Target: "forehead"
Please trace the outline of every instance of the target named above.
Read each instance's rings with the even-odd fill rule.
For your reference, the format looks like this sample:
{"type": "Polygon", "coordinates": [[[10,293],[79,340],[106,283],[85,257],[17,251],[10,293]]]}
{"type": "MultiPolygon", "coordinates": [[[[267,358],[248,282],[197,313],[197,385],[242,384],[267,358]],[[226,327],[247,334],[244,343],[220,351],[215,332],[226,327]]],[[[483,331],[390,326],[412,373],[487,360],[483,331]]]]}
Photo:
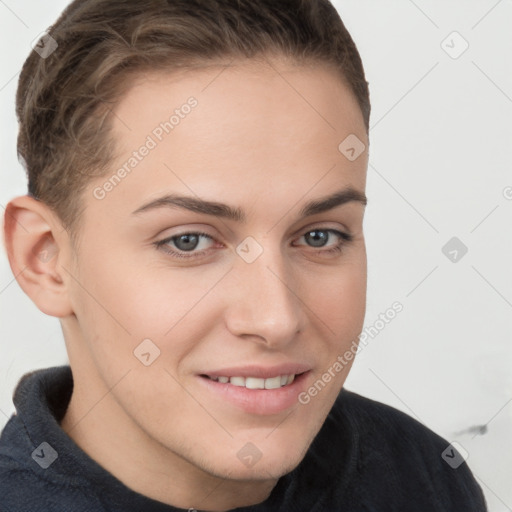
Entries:
{"type": "Polygon", "coordinates": [[[363,191],[365,182],[366,154],[353,163],[340,153],[338,146],[346,137],[355,134],[367,147],[367,141],[363,118],[355,97],[336,73],[324,65],[299,66],[290,62],[249,60],[223,65],[212,65],[204,68],[168,73],[150,73],[139,77],[121,100],[114,112],[112,133],[117,145],[116,157],[106,178],[124,167],[123,177],[106,198],[112,207],[119,200],[132,208],[161,193],[163,189],[191,193],[206,199],[236,197],[243,201],[245,193],[262,194],[274,193],[276,201],[281,193],[298,199],[321,178],[324,192],[334,186],[350,185],[363,191]]]}
{"type": "Polygon", "coordinates": [[[283,135],[308,137],[315,131],[322,130],[334,132],[351,128],[364,135],[365,130],[361,112],[354,96],[337,73],[322,63],[303,65],[283,60],[246,60],[214,64],[197,69],[147,73],[134,79],[131,87],[121,100],[115,112],[114,132],[128,142],[138,142],[130,138],[134,128],[149,131],[159,120],[166,119],[191,96],[196,97],[200,106],[200,116],[195,115],[186,123],[201,133],[208,132],[211,136],[203,142],[213,139],[214,134],[210,132],[213,122],[217,131],[244,128],[241,137],[248,133],[258,132],[261,136],[277,124],[288,123],[288,130],[283,135]],[[247,121],[261,121],[248,125],[247,121]]]}

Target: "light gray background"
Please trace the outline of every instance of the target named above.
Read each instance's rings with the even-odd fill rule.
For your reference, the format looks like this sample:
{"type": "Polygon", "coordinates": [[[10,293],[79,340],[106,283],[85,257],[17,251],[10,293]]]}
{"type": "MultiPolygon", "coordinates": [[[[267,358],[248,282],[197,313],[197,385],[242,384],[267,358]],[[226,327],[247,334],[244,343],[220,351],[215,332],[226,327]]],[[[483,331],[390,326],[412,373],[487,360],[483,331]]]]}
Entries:
{"type": "MultiPolygon", "coordinates": [[[[446,439],[459,442],[469,454],[468,462],[483,489],[492,512],[512,510],[512,274],[511,270],[512,172],[512,0],[434,0],[338,0],[335,4],[360,50],[370,85],[372,105],[370,161],[368,187],[369,204],[365,222],[369,260],[368,306],[365,326],[370,326],[397,300],[405,308],[363,348],[346,383],[347,388],[392,405],[417,418],[446,439]],[[469,251],[455,263],[440,249],[454,236],[468,247],[469,251]],[[465,43],[454,30],[470,45],[467,50],[455,59],[465,43]]],[[[0,259],[0,428],[14,411],[10,396],[19,378],[28,370],[68,363],[58,320],[42,315],[16,284],[3,250],[0,259]]],[[[68,1],[0,0],[0,34],[1,48],[0,87],[1,130],[0,203],[3,209],[10,198],[26,192],[26,180],[15,153],[16,129],[14,98],[19,71],[33,40],[53,22],[68,1]]]]}

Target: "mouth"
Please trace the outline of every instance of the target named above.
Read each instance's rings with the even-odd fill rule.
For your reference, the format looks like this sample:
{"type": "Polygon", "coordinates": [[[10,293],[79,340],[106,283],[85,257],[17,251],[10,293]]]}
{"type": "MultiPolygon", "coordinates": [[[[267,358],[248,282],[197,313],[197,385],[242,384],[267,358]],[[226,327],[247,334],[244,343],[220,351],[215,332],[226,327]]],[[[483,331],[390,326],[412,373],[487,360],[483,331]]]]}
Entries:
{"type": "Polygon", "coordinates": [[[233,372],[231,376],[216,374],[203,374],[197,375],[204,391],[210,398],[214,400],[223,408],[227,407],[247,413],[260,416],[280,414],[298,404],[298,396],[307,386],[311,369],[297,373],[280,373],[272,375],[267,371],[265,377],[254,376],[249,370],[244,377],[233,372]]]}
{"type": "Polygon", "coordinates": [[[200,376],[222,384],[230,384],[234,386],[243,387],[247,389],[258,390],[262,390],[264,389],[269,390],[278,389],[292,384],[297,376],[303,375],[305,372],[298,374],[285,374],[267,378],[235,376],[231,377],[225,376],[220,376],[202,375],[200,376]]]}

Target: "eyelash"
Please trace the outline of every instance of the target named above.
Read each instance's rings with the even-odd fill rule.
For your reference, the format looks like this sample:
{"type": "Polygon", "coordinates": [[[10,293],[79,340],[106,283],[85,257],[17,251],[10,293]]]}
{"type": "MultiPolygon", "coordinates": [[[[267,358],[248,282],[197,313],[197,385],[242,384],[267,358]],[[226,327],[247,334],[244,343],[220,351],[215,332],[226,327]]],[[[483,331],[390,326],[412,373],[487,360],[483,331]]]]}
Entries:
{"type": "MultiPolygon", "coordinates": [[[[198,231],[193,231],[189,232],[184,232],[153,243],[157,248],[163,251],[173,257],[183,259],[194,259],[203,256],[209,249],[198,252],[177,251],[170,248],[167,244],[184,235],[196,235],[203,236],[209,239],[214,240],[212,236],[207,233],[198,231]]],[[[346,244],[352,242],[354,236],[331,228],[315,228],[307,231],[301,236],[303,236],[314,231],[321,231],[335,234],[342,240],[332,248],[325,250],[319,250],[318,252],[331,255],[340,253],[346,244]]]]}

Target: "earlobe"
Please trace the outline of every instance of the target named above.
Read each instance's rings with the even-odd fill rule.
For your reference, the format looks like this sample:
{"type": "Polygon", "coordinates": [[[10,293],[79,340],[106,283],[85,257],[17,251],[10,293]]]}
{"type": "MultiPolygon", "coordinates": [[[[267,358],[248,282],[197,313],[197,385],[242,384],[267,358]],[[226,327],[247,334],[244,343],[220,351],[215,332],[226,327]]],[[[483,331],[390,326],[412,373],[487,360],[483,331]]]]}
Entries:
{"type": "Polygon", "coordinates": [[[20,286],[42,312],[55,317],[63,317],[73,314],[65,281],[62,277],[62,260],[66,252],[62,246],[66,237],[60,236],[60,241],[56,236],[57,232],[62,233],[62,225],[49,207],[43,203],[29,196],[21,196],[10,201],[6,208],[4,220],[4,239],[10,265],[13,273],[20,286]]]}

